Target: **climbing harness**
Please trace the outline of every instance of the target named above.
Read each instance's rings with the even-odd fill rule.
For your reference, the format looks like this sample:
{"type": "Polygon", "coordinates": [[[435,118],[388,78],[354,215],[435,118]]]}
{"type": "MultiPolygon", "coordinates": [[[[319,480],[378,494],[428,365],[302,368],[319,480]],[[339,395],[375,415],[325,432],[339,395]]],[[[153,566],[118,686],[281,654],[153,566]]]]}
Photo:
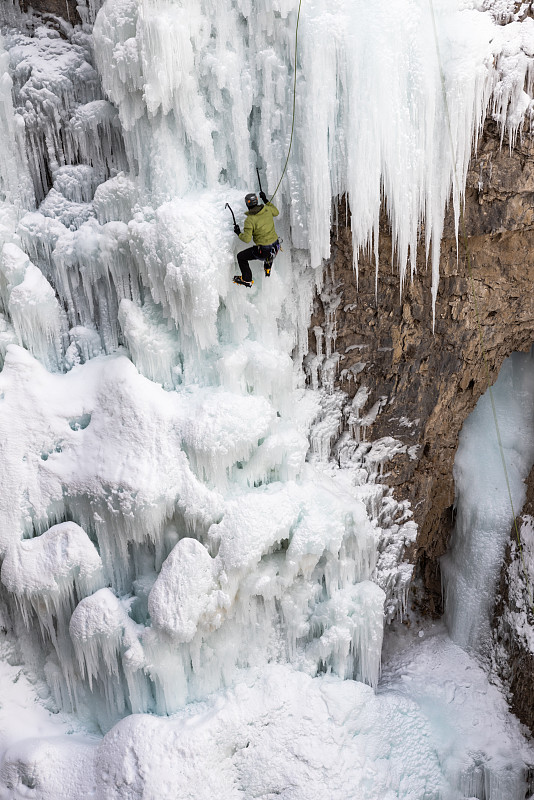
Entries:
{"type": "Polygon", "coordinates": [[[257,248],[262,258],[263,259],[268,262],[272,262],[278,253],[281,248],[280,244],[280,240],[277,239],[273,244],[267,245],[256,245],[257,248]]]}
{"type": "MultiPolygon", "coordinates": [[[[491,378],[487,355],[479,312],[472,269],[472,262],[465,220],[463,205],[460,201],[460,224],[461,236],[466,255],[467,267],[479,338],[480,346],[482,352],[487,384],[495,427],[499,451],[503,468],[509,501],[511,509],[519,554],[526,586],[527,596],[531,611],[534,615],[534,601],[524,556],[523,549],[513,502],[508,470],[507,468],[491,382],[491,378]]],[[[433,0],[429,0],[437,58],[451,150],[453,165],[453,177],[455,184],[459,188],[456,164],[456,155],[452,133],[452,128],[441,56],[439,45],[433,0]]]]}
{"type": "Polygon", "coordinates": [[[271,202],[276,195],[286,171],[291,151],[294,131],[295,117],[296,95],[297,64],[298,48],[298,34],[302,0],[299,0],[299,4],[295,34],[295,46],[294,69],[293,92],[292,121],[290,141],[286,159],[282,173],[275,190],[270,201],[271,202]]]}

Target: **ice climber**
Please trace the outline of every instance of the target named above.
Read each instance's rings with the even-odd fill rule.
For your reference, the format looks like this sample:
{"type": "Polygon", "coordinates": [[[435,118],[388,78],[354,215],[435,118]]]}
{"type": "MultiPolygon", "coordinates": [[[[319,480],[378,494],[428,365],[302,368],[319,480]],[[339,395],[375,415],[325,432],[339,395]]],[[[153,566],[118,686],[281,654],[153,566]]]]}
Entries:
{"type": "Polygon", "coordinates": [[[253,239],[255,245],[238,253],[237,258],[241,274],[234,276],[234,282],[240,285],[251,287],[254,282],[249,264],[249,260],[260,260],[264,262],[264,268],[265,276],[270,276],[273,261],[280,249],[280,245],[274,224],[273,217],[278,216],[279,211],[268,199],[264,192],[260,191],[260,197],[264,205],[258,204],[258,197],[253,193],[246,194],[245,201],[247,210],[242,234],[238,224],[234,224],[234,231],[244,243],[248,243],[253,239]]]}

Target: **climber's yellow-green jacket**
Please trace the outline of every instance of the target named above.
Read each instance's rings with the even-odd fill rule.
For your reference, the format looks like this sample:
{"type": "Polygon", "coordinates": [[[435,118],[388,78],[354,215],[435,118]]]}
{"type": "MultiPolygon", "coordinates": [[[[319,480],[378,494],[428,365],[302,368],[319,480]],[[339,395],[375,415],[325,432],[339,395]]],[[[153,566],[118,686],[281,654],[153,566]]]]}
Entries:
{"type": "Polygon", "coordinates": [[[257,206],[246,212],[243,232],[239,234],[239,238],[244,242],[248,244],[253,238],[254,244],[262,246],[273,244],[278,238],[274,225],[273,217],[278,216],[279,212],[277,208],[270,202],[265,205],[257,206]]]}

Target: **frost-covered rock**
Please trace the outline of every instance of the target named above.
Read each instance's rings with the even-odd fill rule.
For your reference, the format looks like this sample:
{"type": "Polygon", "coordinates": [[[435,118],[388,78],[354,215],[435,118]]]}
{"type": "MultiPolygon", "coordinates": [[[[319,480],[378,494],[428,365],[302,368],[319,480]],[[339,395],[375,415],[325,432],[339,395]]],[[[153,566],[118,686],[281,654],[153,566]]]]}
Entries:
{"type": "Polygon", "coordinates": [[[60,307],[52,287],[43,274],[14,243],[6,243],[3,248],[0,258],[0,300],[11,319],[19,344],[24,345],[49,369],[56,370],[61,369],[65,326],[64,315],[60,307]]]}
{"type": "Polygon", "coordinates": [[[93,203],[98,220],[102,225],[115,219],[127,223],[132,219],[133,213],[138,197],[138,191],[134,181],[125,174],[121,173],[99,185],[96,190],[93,203]]]}
{"type": "Polygon", "coordinates": [[[38,210],[45,216],[52,217],[57,220],[71,230],[75,230],[95,214],[92,206],[88,203],[78,203],[67,200],[63,195],[53,187],[40,205],[38,210]]]}
{"type": "Polygon", "coordinates": [[[148,608],[153,625],[167,633],[178,641],[185,642],[191,641],[204,619],[213,624],[210,618],[217,607],[217,599],[216,566],[206,549],[195,539],[184,538],[177,543],[166,560],[148,598],[148,608]]]}
{"type": "MultiPolygon", "coordinates": [[[[1,578],[5,587],[21,601],[27,600],[38,609],[44,604],[50,612],[57,615],[64,603],[73,603],[75,597],[81,598],[93,593],[104,581],[101,559],[95,547],[81,527],[72,522],[64,522],[52,527],[34,539],[23,540],[9,549],[2,563],[1,578]]],[[[25,618],[28,623],[28,611],[25,611],[25,618]]]]}

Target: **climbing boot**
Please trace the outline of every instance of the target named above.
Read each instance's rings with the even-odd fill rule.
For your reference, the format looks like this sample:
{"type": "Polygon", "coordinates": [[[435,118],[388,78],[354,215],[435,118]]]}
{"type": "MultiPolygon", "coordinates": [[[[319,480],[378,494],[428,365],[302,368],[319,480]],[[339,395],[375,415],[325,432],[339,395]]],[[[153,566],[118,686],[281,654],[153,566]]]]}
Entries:
{"type": "Polygon", "coordinates": [[[244,280],[241,275],[237,275],[233,277],[233,282],[239,285],[242,285],[247,287],[250,288],[254,282],[253,280],[249,282],[244,280]]]}
{"type": "Polygon", "coordinates": [[[269,277],[271,273],[272,263],[273,262],[264,262],[264,272],[266,277],[269,277]]]}

